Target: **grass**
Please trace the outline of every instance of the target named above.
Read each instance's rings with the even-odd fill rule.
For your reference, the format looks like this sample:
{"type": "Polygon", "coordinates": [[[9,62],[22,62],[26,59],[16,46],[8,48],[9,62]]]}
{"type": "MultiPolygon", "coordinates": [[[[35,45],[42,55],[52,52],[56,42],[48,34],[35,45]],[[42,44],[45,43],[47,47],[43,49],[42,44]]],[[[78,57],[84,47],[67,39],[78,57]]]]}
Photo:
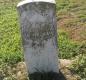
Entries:
{"type": "Polygon", "coordinates": [[[57,0],[57,14],[58,18],[57,16],[58,24],[58,32],[59,38],[58,36],[59,48],[59,52],[60,52],[59,56],[62,58],[71,59],[75,60],[75,61],[72,67],[72,70],[74,70],[74,72],[78,74],[81,78],[81,80],[86,80],[86,64],[85,66],[86,60],[86,36],[85,38],[86,34],[85,35],[86,31],[86,2],[83,1],[85,0],[57,0]]]}
{"type": "Polygon", "coordinates": [[[57,32],[59,33],[58,36],[59,34],[58,39],[59,53],[59,57],[63,59],[71,59],[78,55],[79,53],[79,44],[78,44],[75,42],[69,39],[68,35],[65,31],[61,31],[61,30],[57,32]]]}
{"type": "MultiPolygon", "coordinates": [[[[72,70],[79,75],[80,75],[81,79],[82,80],[86,80],[86,64],[85,66],[86,60],[86,1],[82,0],[56,0],[57,4],[57,12],[58,30],[58,38],[59,54],[60,52],[59,57],[62,58],[67,59],[71,59],[75,60],[75,62],[72,67],[72,70]]],[[[14,80],[12,74],[14,73],[10,74],[9,74],[8,70],[6,74],[7,65],[8,66],[13,66],[19,62],[23,61],[23,57],[21,45],[21,38],[19,26],[18,17],[17,13],[16,6],[19,1],[20,0],[0,0],[0,73],[2,76],[0,75],[0,78],[7,77],[10,79],[7,79],[10,80],[14,80]],[[8,77],[10,76],[13,79],[11,79],[8,77]]]]}
{"type": "Polygon", "coordinates": [[[6,1],[8,2],[4,1],[1,0],[0,3],[0,54],[1,58],[0,59],[1,59],[6,62],[10,63],[14,63],[13,64],[22,60],[21,47],[20,32],[18,22],[18,18],[16,9],[16,5],[17,1],[13,2],[10,0],[6,1]],[[14,62],[11,62],[12,61],[14,62]]]}

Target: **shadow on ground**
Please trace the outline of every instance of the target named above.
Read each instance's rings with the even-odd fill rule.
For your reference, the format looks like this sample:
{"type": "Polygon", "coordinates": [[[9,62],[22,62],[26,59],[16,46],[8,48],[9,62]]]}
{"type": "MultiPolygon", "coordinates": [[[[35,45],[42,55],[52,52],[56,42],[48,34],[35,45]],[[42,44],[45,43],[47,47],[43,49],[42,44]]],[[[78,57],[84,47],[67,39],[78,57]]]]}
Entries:
{"type": "Polygon", "coordinates": [[[60,72],[59,74],[57,73],[52,72],[46,73],[39,73],[37,72],[33,74],[29,74],[29,79],[32,80],[67,80],[64,75],[60,72]]]}

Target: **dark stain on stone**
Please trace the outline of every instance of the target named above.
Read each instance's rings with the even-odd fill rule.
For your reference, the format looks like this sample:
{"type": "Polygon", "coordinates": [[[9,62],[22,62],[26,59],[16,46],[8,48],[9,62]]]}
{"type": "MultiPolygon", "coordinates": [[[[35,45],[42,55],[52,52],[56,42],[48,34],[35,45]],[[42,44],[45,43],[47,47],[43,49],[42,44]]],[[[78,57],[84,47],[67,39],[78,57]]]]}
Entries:
{"type": "Polygon", "coordinates": [[[45,73],[38,72],[40,73],[36,72],[32,74],[29,74],[29,79],[32,80],[67,80],[64,75],[60,72],[61,73],[49,72],[47,73],[43,72],[45,73]]]}

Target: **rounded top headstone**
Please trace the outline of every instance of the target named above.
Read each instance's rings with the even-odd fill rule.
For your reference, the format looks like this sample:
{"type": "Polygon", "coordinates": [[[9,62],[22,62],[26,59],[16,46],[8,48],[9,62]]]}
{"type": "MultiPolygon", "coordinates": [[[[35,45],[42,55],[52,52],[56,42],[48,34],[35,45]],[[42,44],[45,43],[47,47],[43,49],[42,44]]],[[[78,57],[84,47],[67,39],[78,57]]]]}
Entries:
{"type": "Polygon", "coordinates": [[[56,3],[55,0],[26,0],[19,2],[17,6],[18,7],[28,3],[37,2],[46,2],[55,4],[56,3]]]}

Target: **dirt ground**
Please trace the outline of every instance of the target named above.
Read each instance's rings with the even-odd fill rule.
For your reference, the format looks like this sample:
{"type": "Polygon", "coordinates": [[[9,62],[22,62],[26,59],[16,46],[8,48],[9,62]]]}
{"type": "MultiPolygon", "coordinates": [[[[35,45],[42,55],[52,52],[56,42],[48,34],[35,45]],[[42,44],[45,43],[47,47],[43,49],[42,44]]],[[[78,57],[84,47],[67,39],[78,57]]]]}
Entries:
{"type": "MultiPolygon", "coordinates": [[[[80,80],[79,76],[76,74],[72,73],[70,69],[69,70],[69,65],[70,67],[73,61],[64,59],[60,59],[60,73],[59,77],[60,75],[60,80],[76,80],[80,80]],[[63,79],[61,79],[61,78],[62,78],[63,79]]],[[[25,62],[21,62],[17,64],[16,67],[16,76],[18,80],[26,80],[27,79],[27,75],[25,62]]]]}

